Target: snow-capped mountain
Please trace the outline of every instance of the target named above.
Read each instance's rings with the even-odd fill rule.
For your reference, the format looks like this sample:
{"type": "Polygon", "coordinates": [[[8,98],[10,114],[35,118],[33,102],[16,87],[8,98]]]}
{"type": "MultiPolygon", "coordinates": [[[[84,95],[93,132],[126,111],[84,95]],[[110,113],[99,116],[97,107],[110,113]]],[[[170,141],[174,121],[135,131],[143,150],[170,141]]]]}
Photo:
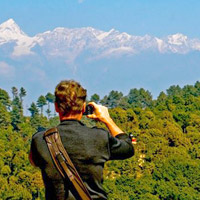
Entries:
{"type": "Polygon", "coordinates": [[[15,22],[13,19],[9,19],[9,20],[5,22],[0,25],[0,46],[7,43],[15,43],[12,55],[15,56],[19,56],[23,55],[32,54],[31,49],[36,43],[34,37],[30,37],[25,34],[15,22]]]}
{"type": "Polygon", "coordinates": [[[130,55],[143,52],[144,51],[157,51],[161,53],[171,53],[184,54],[193,51],[200,51],[200,39],[190,39],[186,36],[180,33],[179,33],[162,38],[153,37],[148,35],[142,36],[138,36],[130,35],[124,32],[122,33],[114,29],[107,32],[90,27],[69,29],[60,27],[53,30],[38,34],[33,37],[30,37],[23,32],[13,19],[10,19],[0,25],[0,48],[6,44],[13,44],[13,49],[10,57],[18,57],[26,55],[38,55],[37,50],[39,48],[43,55],[49,58],[55,57],[62,58],[69,62],[73,62],[80,54],[89,51],[92,59],[113,56],[126,55],[130,55]]]}
{"type": "Polygon", "coordinates": [[[149,35],[137,36],[115,30],[103,31],[91,27],[75,28],[70,28],[59,27],[52,30],[37,34],[32,37],[27,34],[17,25],[12,18],[0,25],[0,87],[9,91],[12,86],[26,87],[30,97],[29,102],[37,99],[39,95],[52,91],[55,86],[60,80],[73,79],[81,82],[87,88],[91,95],[100,91],[104,95],[114,89],[127,92],[129,88],[138,88],[142,87],[148,89],[157,95],[167,87],[166,85],[170,85],[182,83],[191,83],[199,79],[200,70],[199,66],[200,60],[200,39],[196,38],[192,38],[180,33],[168,35],[162,38],[149,35]]]}

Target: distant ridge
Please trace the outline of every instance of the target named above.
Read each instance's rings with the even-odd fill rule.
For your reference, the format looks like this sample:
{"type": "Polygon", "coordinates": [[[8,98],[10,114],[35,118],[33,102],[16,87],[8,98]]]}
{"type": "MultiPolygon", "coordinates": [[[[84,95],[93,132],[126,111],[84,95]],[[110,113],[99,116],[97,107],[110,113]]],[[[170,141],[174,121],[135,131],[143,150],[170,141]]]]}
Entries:
{"type": "Polygon", "coordinates": [[[9,19],[0,25],[0,50],[5,44],[9,45],[10,43],[14,44],[13,50],[9,56],[19,57],[22,56],[36,55],[40,56],[41,51],[46,58],[52,57],[63,58],[70,62],[72,62],[82,53],[86,51],[91,51],[91,59],[97,59],[110,56],[114,56],[133,55],[147,51],[156,51],[163,54],[168,53],[185,54],[194,51],[200,51],[200,39],[191,39],[180,33],[169,35],[163,38],[154,37],[149,35],[141,36],[135,36],[124,32],[122,33],[114,29],[107,32],[90,27],[76,28],[71,29],[62,27],[58,27],[51,31],[47,31],[43,33],[39,33],[33,37],[30,37],[22,31],[13,19],[9,19]],[[40,50],[40,54],[33,48],[37,46],[40,50]]]}

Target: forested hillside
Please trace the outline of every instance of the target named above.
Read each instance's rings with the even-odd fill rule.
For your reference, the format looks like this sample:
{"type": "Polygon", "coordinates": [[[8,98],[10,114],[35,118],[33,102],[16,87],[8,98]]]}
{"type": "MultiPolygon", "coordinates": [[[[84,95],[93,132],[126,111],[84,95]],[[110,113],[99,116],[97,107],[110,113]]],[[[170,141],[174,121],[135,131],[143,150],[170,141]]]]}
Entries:
{"type": "MultiPolygon", "coordinates": [[[[182,88],[178,86],[172,86],[165,92],[161,92],[157,99],[153,100],[150,92],[144,89],[131,89],[126,97],[120,91],[111,91],[107,96],[100,98],[98,94],[91,95],[90,100],[100,103],[109,107],[110,114],[119,127],[127,133],[133,133],[137,139],[137,143],[135,146],[135,156],[129,159],[122,161],[110,161],[106,164],[104,172],[104,187],[108,194],[110,200],[116,199],[121,200],[200,200],[200,82],[196,82],[195,85],[187,85],[182,88]]],[[[23,101],[26,96],[26,91],[23,87],[19,89],[12,87],[12,96],[9,96],[7,91],[0,89],[0,199],[5,200],[12,199],[19,200],[44,199],[44,187],[39,170],[30,165],[28,159],[31,137],[37,130],[57,125],[59,121],[55,114],[54,110],[51,110],[50,104],[54,102],[54,95],[50,93],[41,95],[36,102],[34,102],[29,106],[30,116],[24,116],[23,111],[23,101]]],[[[83,118],[83,122],[89,126],[96,125],[100,127],[104,127],[101,123],[97,123],[86,118],[83,118]]]]}

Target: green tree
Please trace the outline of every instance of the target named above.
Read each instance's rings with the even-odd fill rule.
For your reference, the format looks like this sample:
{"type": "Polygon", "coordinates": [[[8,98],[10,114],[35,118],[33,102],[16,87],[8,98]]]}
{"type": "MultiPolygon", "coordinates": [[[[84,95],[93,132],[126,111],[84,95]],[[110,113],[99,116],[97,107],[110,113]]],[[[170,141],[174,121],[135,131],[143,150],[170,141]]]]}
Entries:
{"type": "Polygon", "coordinates": [[[92,95],[90,99],[91,102],[94,102],[98,104],[100,100],[100,96],[99,95],[95,93],[95,94],[92,95]]]}
{"type": "Polygon", "coordinates": [[[33,101],[31,105],[30,108],[27,109],[30,111],[32,117],[33,117],[39,114],[39,111],[35,103],[33,101]]]}
{"type": "Polygon", "coordinates": [[[50,103],[54,103],[55,99],[55,96],[51,93],[47,93],[47,95],[45,97],[47,101],[48,109],[47,108],[46,112],[49,119],[51,111],[50,108],[50,103]]]}
{"type": "Polygon", "coordinates": [[[13,99],[18,96],[18,89],[16,87],[12,87],[11,90],[12,91],[13,99]]]}
{"type": "Polygon", "coordinates": [[[14,106],[12,107],[11,116],[11,123],[14,129],[16,130],[20,129],[18,127],[18,124],[22,122],[21,110],[18,110],[20,109],[16,106],[14,106]]]}
{"type": "Polygon", "coordinates": [[[179,85],[175,85],[177,86],[174,85],[172,86],[170,86],[168,90],[167,88],[167,94],[170,96],[176,95],[180,95],[181,97],[182,93],[182,90],[179,85]]]}
{"type": "Polygon", "coordinates": [[[21,102],[18,96],[14,97],[14,98],[12,102],[11,120],[11,123],[14,129],[17,130],[18,130],[18,124],[22,122],[23,117],[22,106],[21,102]]]}
{"type": "Polygon", "coordinates": [[[27,96],[26,95],[26,91],[22,86],[20,89],[20,93],[19,94],[20,100],[23,106],[23,97],[27,96]]]}
{"type": "Polygon", "coordinates": [[[197,81],[194,86],[196,89],[196,96],[200,96],[200,81],[197,81]]]}
{"type": "Polygon", "coordinates": [[[182,90],[183,96],[186,96],[191,95],[196,96],[197,95],[197,91],[195,87],[191,85],[187,85],[185,86],[184,86],[182,90]]]}
{"type": "Polygon", "coordinates": [[[11,103],[10,100],[10,98],[8,94],[5,90],[1,89],[0,90],[0,101],[4,106],[9,107],[11,103]]]}
{"type": "Polygon", "coordinates": [[[0,101],[0,128],[4,127],[2,128],[4,128],[8,127],[11,122],[10,114],[7,110],[5,106],[6,105],[3,105],[0,101]]]}
{"type": "Polygon", "coordinates": [[[180,123],[180,125],[182,129],[183,133],[185,133],[187,129],[186,129],[189,124],[190,120],[190,116],[189,113],[188,113],[184,111],[176,111],[176,113],[175,111],[173,115],[174,117],[174,118],[179,125],[180,123]]]}
{"type": "Polygon", "coordinates": [[[161,92],[157,98],[157,102],[160,103],[162,103],[166,101],[167,97],[167,95],[163,92],[161,92]]]}
{"type": "Polygon", "coordinates": [[[151,93],[147,90],[144,90],[142,87],[141,89],[137,90],[139,89],[131,89],[127,97],[128,97],[128,103],[133,105],[137,107],[137,106],[140,107],[144,108],[152,105],[152,97],[151,93]]]}
{"type": "MultiPolygon", "coordinates": [[[[135,151],[135,156],[129,159],[117,161],[110,161],[105,164],[104,173],[104,181],[103,186],[108,194],[108,199],[125,200],[188,200],[200,200],[200,133],[200,82],[197,81],[194,86],[185,85],[182,89],[178,86],[171,86],[167,94],[161,92],[157,99],[152,101],[152,99],[145,96],[145,90],[137,89],[130,95],[121,98],[115,97],[115,92],[109,97],[110,94],[101,100],[106,104],[114,105],[114,108],[109,108],[109,113],[118,126],[126,133],[132,132],[137,137],[137,143],[134,147],[135,151]]],[[[28,159],[31,137],[37,131],[46,128],[59,125],[59,117],[47,117],[39,114],[39,110],[35,103],[31,104],[29,110],[32,116],[24,116],[20,111],[22,105],[20,100],[20,96],[17,92],[13,93],[12,105],[10,102],[8,93],[4,90],[0,89],[0,189],[0,199],[39,199],[44,200],[45,193],[41,173],[36,169],[30,166],[28,159]]],[[[82,121],[90,127],[96,126],[103,127],[104,125],[93,120],[83,117],[82,121]]]]}
{"type": "Polygon", "coordinates": [[[41,115],[43,115],[43,108],[47,103],[46,98],[42,95],[38,98],[37,102],[37,106],[41,109],[41,115]]]}
{"type": "Polygon", "coordinates": [[[108,97],[106,94],[103,98],[103,99],[100,100],[100,103],[103,105],[107,105],[107,101],[108,97]]]}
{"type": "Polygon", "coordinates": [[[120,100],[121,100],[123,96],[122,92],[120,92],[112,90],[109,94],[109,95],[104,97],[101,102],[102,104],[110,108],[113,108],[118,106],[120,102],[120,100]]]}

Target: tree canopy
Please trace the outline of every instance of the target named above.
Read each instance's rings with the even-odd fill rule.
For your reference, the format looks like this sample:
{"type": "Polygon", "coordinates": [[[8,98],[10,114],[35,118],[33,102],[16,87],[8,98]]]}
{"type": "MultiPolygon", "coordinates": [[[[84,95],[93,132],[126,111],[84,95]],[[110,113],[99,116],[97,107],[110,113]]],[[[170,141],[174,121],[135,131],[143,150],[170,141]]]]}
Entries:
{"type": "MultiPolygon", "coordinates": [[[[110,161],[106,163],[104,171],[104,181],[103,185],[108,195],[108,199],[129,200],[200,200],[200,82],[197,81],[194,86],[188,85],[181,88],[180,86],[172,86],[165,92],[161,92],[157,99],[153,100],[150,92],[142,88],[137,89],[133,87],[125,97],[121,92],[112,90],[110,93],[102,98],[97,94],[92,95],[90,100],[100,102],[109,107],[109,112],[112,118],[121,129],[128,134],[131,133],[137,138],[137,144],[134,146],[135,150],[135,155],[131,158],[121,161],[110,161]]],[[[51,108],[48,104],[53,103],[54,99],[54,95],[50,93],[40,96],[36,102],[32,102],[28,109],[31,116],[24,116],[22,100],[26,95],[26,90],[12,87],[12,98],[10,98],[7,91],[0,89],[0,193],[0,199],[31,199],[44,200],[44,187],[40,171],[29,164],[28,157],[32,135],[36,132],[40,130],[55,126],[59,123],[59,118],[51,115],[45,115],[42,110],[46,108],[52,112],[51,108]]],[[[82,122],[91,127],[95,126],[106,128],[104,124],[83,117],[82,122]]]]}

